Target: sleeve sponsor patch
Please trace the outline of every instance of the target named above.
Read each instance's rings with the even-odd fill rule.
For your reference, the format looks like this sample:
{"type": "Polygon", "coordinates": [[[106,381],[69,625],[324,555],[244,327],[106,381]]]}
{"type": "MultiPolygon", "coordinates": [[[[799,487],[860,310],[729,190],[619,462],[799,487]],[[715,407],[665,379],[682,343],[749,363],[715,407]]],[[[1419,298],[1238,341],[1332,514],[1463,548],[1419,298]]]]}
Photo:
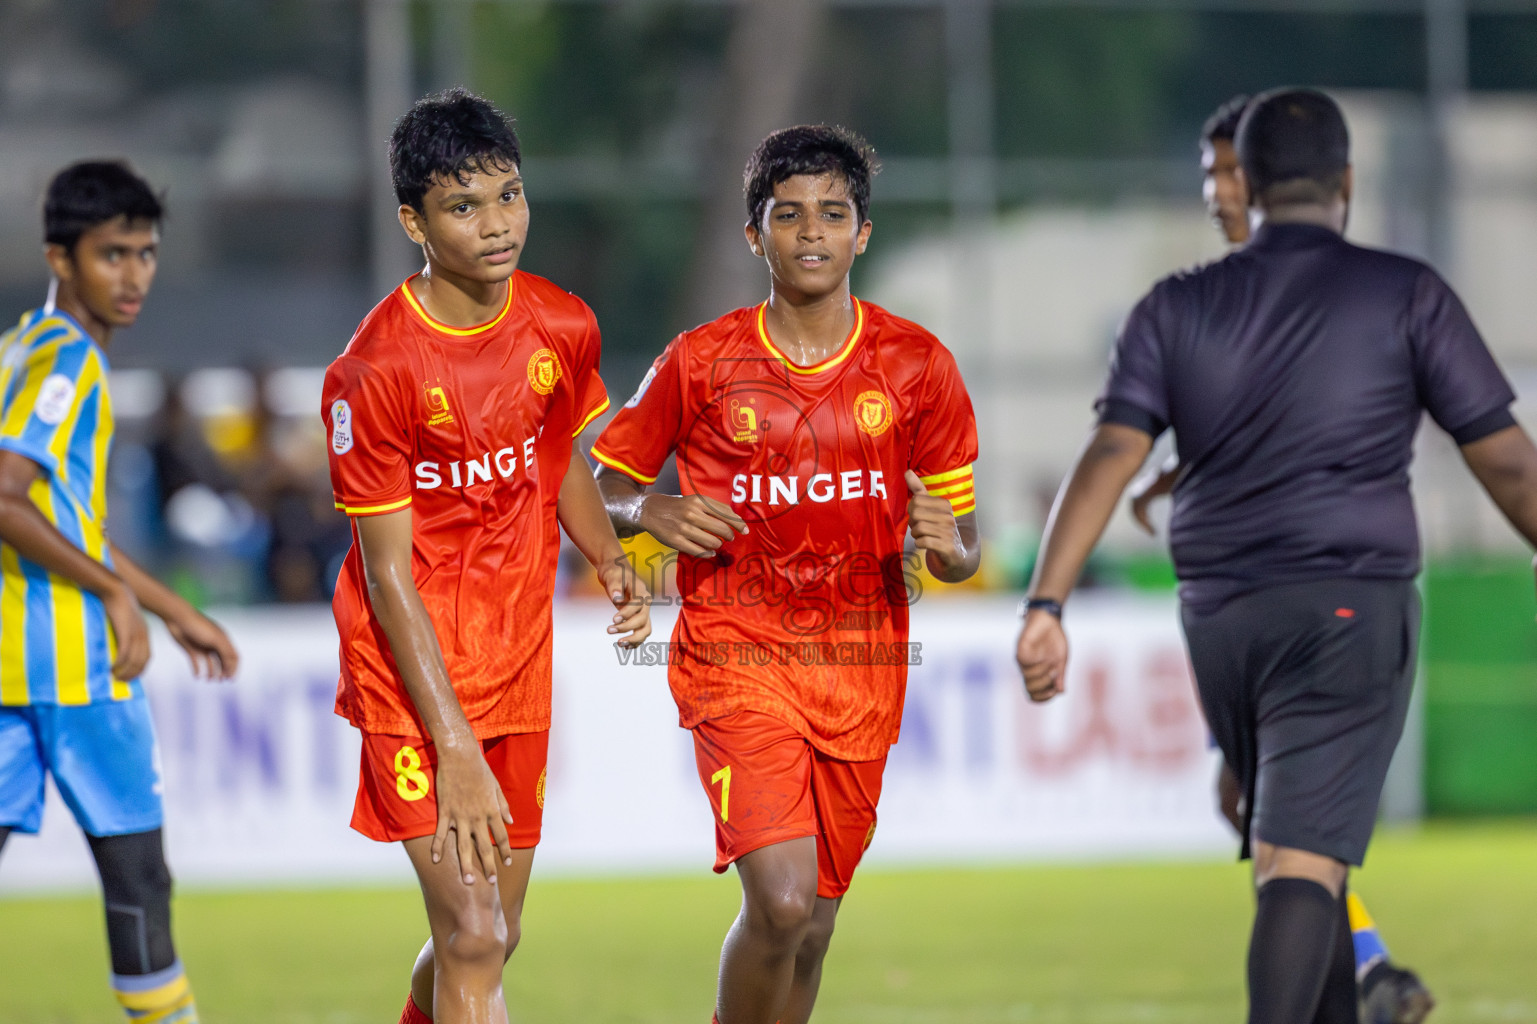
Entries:
{"type": "Polygon", "coordinates": [[[332,428],[331,435],[331,448],[338,455],[347,454],[353,447],[354,443],[352,413],[349,402],[344,399],[339,399],[333,403],[331,411],[332,428]]]}
{"type": "Polygon", "coordinates": [[[633,396],[625,403],[624,408],[635,408],[643,398],[651,383],[658,373],[657,365],[653,365],[647,372],[633,396]]]}
{"type": "Polygon", "coordinates": [[[39,389],[34,409],[34,413],[40,421],[51,426],[57,426],[68,416],[73,404],[76,391],[74,382],[68,377],[62,374],[52,374],[45,379],[39,389]]]}

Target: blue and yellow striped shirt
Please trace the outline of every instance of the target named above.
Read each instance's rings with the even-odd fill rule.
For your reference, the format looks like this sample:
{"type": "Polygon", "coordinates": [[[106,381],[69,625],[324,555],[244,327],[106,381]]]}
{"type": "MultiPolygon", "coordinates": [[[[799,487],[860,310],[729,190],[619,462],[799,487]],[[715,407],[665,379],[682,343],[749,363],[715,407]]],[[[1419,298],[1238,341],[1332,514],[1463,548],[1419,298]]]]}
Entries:
{"type": "MultiPolygon", "coordinates": [[[[107,466],[114,431],[106,355],[69,315],[39,309],[25,314],[17,327],[0,336],[0,447],[28,457],[45,471],[32,486],[29,497],[66,538],[91,557],[112,565],[105,533],[107,466]]],[[[124,700],[139,694],[138,684],[114,680],[109,667],[115,657],[115,642],[101,600],[72,583],[21,557],[13,548],[0,542],[0,705],[55,704],[79,705],[108,700],[124,700]]]]}

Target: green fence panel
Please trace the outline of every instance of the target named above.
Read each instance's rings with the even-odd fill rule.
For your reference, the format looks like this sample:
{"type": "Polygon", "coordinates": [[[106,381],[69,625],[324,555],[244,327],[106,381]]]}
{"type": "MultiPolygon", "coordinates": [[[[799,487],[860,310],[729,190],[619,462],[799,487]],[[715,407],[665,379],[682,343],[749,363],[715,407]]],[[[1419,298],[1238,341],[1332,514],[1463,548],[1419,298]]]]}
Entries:
{"type": "Polygon", "coordinates": [[[1425,576],[1426,610],[1422,651],[1425,674],[1425,791],[1427,812],[1443,815],[1478,815],[1537,812],[1537,610],[1537,596],[1530,567],[1518,556],[1507,559],[1459,559],[1431,565],[1425,576]]]}

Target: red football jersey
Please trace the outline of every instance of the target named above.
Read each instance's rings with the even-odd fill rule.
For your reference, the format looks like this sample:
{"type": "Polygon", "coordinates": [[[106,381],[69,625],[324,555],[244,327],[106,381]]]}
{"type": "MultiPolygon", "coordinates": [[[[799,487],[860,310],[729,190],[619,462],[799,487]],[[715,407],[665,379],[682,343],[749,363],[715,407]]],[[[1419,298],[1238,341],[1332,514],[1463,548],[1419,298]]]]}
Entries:
{"type": "MultiPolygon", "coordinates": [[[[511,280],[506,305],[496,319],[474,328],[453,328],[430,318],[406,282],[372,311],[325,376],[323,411],[330,442],[330,469],[337,507],[356,517],[411,508],[413,534],[412,576],[433,624],[454,690],[478,738],[550,728],[553,581],[559,544],[556,503],[576,435],[609,405],[598,371],[600,339],[594,316],[581,300],[536,276],[517,271],[511,280]]],[[[354,525],[354,543],[343,564],[332,604],[342,645],[337,711],[365,732],[425,736],[414,705],[403,687],[385,634],[372,612],[354,525]]]]}
{"type": "Polygon", "coordinates": [[[973,408],[952,356],[927,330],[856,299],[856,326],[837,354],[812,367],[797,367],[774,347],[763,324],[764,306],[742,309],[677,337],[657,359],[637,392],[604,430],[591,454],[643,484],[653,482],[669,453],[676,450],[681,489],[729,503],[750,528],[708,559],[679,555],[678,584],[684,603],[669,653],[669,678],[684,728],[737,711],[760,711],[784,720],[827,755],[848,760],[878,759],[898,737],[907,672],[909,577],[901,557],[907,526],[906,469],[917,471],[931,492],[949,497],[957,516],[974,510],[971,466],[978,452],[973,408]]]}

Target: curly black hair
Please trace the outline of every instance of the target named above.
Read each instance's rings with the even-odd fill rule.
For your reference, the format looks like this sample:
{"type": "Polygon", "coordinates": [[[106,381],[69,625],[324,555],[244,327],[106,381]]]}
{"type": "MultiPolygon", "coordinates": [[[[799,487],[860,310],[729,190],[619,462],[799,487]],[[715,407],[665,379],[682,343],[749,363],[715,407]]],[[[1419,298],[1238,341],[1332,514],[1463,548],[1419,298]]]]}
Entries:
{"type": "Polygon", "coordinates": [[[75,163],[59,171],[49,183],[42,206],[45,243],[62,245],[72,256],[82,234],[91,228],[123,216],[129,221],[148,221],[158,224],[164,219],[163,203],[144,179],[138,176],[123,160],[95,160],[75,163]]]}
{"type": "Polygon", "coordinates": [[[794,176],[836,174],[844,179],[860,221],[868,218],[872,177],[880,170],[875,151],[860,135],[842,127],[819,124],[794,126],[774,132],[761,142],[747,163],[744,173],[744,191],[750,224],[758,224],[776,185],[794,176]]]}
{"type": "Polygon", "coordinates": [[[389,150],[392,183],[399,202],[421,212],[423,195],[435,184],[451,178],[464,185],[473,173],[513,170],[521,165],[521,152],[512,119],[488,101],[458,86],[420,99],[396,123],[391,134],[389,150]]]}

